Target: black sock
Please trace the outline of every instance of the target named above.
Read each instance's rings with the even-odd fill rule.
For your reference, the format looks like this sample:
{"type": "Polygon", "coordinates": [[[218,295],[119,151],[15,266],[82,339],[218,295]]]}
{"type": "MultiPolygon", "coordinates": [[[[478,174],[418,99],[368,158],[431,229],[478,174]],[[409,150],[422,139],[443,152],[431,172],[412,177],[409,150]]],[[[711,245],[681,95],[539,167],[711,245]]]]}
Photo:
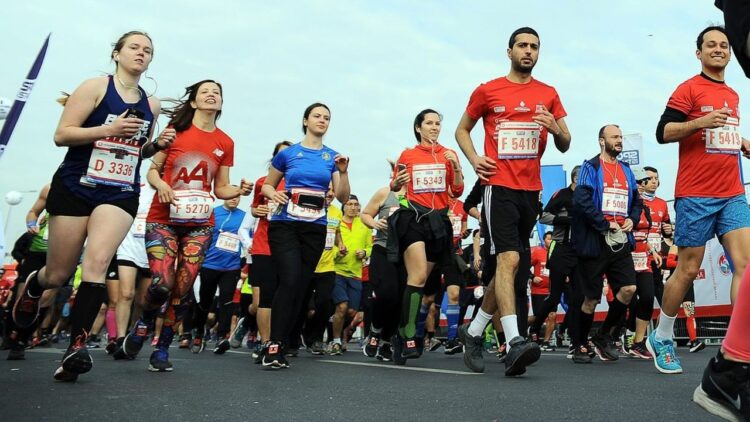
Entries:
{"type": "Polygon", "coordinates": [[[40,285],[38,278],[38,272],[35,272],[31,278],[27,281],[26,286],[26,294],[32,297],[36,298],[41,297],[42,293],[44,292],[45,288],[40,285]]]}
{"type": "Polygon", "coordinates": [[[588,346],[588,336],[590,331],[593,324],[594,317],[594,313],[590,314],[580,311],[580,314],[578,316],[580,325],[578,326],[580,327],[578,343],[579,345],[588,346]]]}
{"type": "Polygon", "coordinates": [[[100,310],[102,304],[106,302],[107,298],[107,291],[104,283],[95,283],[82,281],[76,295],[75,303],[71,311],[70,318],[71,331],[70,340],[72,346],[75,342],[77,337],[90,330],[100,310]]]}
{"type": "Polygon", "coordinates": [[[611,302],[609,304],[609,309],[606,317],[600,329],[600,333],[610,334],[610,329],[615,326],[619,324],[622,318],[627,310],[627,305],[621,302],[616,298],[611,302]]]}
{"type": "Polygon", "coordinates": [[[714,369],[718,372],[722,372],[733,369],[736,365],[744,365],[741,363],[732,361],[725,359],[720,349],[716,356],[716,362],[714,365],[714,369]]]}

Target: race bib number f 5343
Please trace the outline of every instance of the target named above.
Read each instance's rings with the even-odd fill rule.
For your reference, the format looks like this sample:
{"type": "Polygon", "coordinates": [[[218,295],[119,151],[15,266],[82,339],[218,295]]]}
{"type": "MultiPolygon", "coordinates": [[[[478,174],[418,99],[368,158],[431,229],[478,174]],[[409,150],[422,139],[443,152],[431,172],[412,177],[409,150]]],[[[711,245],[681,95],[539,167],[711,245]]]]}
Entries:
{"type": "Polygon", "coordinates": [[[738,154],[742,145],[742,137],[739,130],[739,119],[730,116],[723,127],[707,129],[704,130],[705,144],[706,152],[711,153],[738,154]]]}
{"type": "Polygon", "coordinates": [[[212,211],[213,199],[209,193],[201,190],[188,189],[186,190],[174,190],[175,204],[170,204],[170,221],[178,223],[204,223],[209,221],[212,211]]]}
{"type": "Polygon", "coordinates": [[[498,148],[498,159],[532,159],[538,157],[539,146],[541,135],[541,126],[533,122],[501,122],[498,126],[497,134],[498,148]]]}
{"type": "Polygon", "coordinates": [[[439,163],[434,164],[426,164],[414,165],[412,171],[412,188],[415,193],[436,192],[445,192],[446,188],[446,169],[445,164],[439,163]]]}
{"type": "Polygon", "coordinates": [[[90,182],[100,184],[125,187],[130,186],[135,182],[136,170],[140,154],[139,147],[115,140],[106,139],[108,140],[98,140],[93,143],[93,147],[86,175],[86,179],[90,182]]]}

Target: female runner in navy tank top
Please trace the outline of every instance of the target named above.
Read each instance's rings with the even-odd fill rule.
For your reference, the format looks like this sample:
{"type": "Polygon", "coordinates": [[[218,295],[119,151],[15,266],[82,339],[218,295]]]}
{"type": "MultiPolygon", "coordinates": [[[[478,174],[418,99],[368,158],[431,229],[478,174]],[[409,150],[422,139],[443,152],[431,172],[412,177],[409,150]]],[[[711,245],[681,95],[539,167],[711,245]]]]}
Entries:
{"type": "Polygon", "coordinates": [[[38,319],[39,299],[44,290],[62,286],[74,272],[85,241],[88,245],[83,253],[81,284],[70,316],[71,328],[70,344],[55,375],[55,379],[62,381],[75,381],[79,374],[88,372],[94,364],[86,348],[86,338],[101,305],[107,298],[105,275],[109,263],[133,222],[138,206],[141,161],[169,145],[176,135],[173,129],[164,130],[157,141],[149,142],[161,106],[158,99],[148,96],[138,83],[151,61],[153,53],[152,41],[146,33],[133,31],[125,34],[114,44],[111,57],[115,64],[115,74],[86,80],[68,97],[54,137],[56,145],[69,147],[64,160],[53,177],[47,203],[50,237],[46,266],[29,276],[12,312],[18,327],[33,329],[38,319]]]}

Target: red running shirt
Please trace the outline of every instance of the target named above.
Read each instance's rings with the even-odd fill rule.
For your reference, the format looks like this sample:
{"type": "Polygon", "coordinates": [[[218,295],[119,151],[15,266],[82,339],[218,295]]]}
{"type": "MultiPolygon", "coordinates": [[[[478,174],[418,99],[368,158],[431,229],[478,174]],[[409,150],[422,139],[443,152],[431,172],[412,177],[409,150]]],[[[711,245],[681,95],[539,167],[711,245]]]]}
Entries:
{"type": "Polygon", "coordinates": [[[399,158],[393,172],[392,182],[398,173],[398,164],[406,165],[407,171],[411,178],[407,185],[406,198],[411,202],[431,209],[442,210],[448,208],[450,197],[459,197],[463,192],[464,185],[453,185],[455,173],[452,164],[443,156],[446,151],[456,152],[438,144],[431,146],[424,146],[420,144],[404,151],[399,158]]]}
{"type": "Polygon", "coordinates": [[[633,233],[635,240],[635,248],[632,254],[634,265],[637,272],[652,272],[651,267],[651,262],[653,259],[650,249],[648,238],[651,228],[645,213],[645,209],[641,214],[639,222],[634,226],[633,233]]]}
{"type": "Polygon", "coordinates": [[[676,180],[675,197],[700,197],[723,198],[744,194],[744,188],[742,184],[739,164],[741,137],[738,130],[739,126],[738,94],[724,83],[712,81],[701,75],[697,75],[678,86],[667,103],[667,107],[677,110],[687,115],[688,121],[697,119],[713,111],[726,107],[730,112],[730,118],[724,128],[710,129],[702,129],[679,141],[679,166],[676,180]]]}
{"type": "Polygon", "coordinates": [[[535,277],[540,277],[543,281],[538,284],[531,282],[531,295],[549,295],[549,271],[546,266],[547,260],[547,249],[543,247],[534,247],[531,251],[531,261],[533,268],[533,273],[535,277]]]}
{"type": "MultiPolygon", "coordinates": [[[[449,201],[449,206],[448,215],[452,225],[454,246],[460,246],[462,235],[462,225],[468,221],[468,215],[464,210],[463,201],[451,198],[449,201]]],[[[460,253],[463,251],[459,248],[457,252],[460,253]]]]}
{"type": "MultiPolygon", "coordinates": [[[[212,190],[213,179],[221,166],[233,166],[234,144],[231,138],[218,128],[211,132],[206,132],[193,125],[186,130],[178,133],[173,143],[166,151],[167,156],[163,167],[162,180],[170,185],[178,198],[202,198],[201,208],[207,204],[213,210],[213,198],[210,194],[212,190]]],[[[160,204],[156,192],[146,221],[172,225],[199,226],[214,225],[214,217],[212,211],[207,220],[191,221],[188,219],[203,216],[186,207],[175,211],[169,204],[160,204]]]]}
{"type": "Polygon", "coordinates": [[[496,185],[518,190],[537,191],[542,190],[540,160],[546,148],[548,133],[547,129],[535,123],[532,118],[543,105],[557,120],[567,115],[558,94],[554,88],[534,79],[524,85],[509,81],[505,76],[480,85],[471,95],[466,111],[469,117],[475,120],[482,118],[485,132],[484,154],[497,162],[496,174],[490,177],[488,181],[481,184],[496,185]]]}
{"type": "MultiPolygon", "coordinates": [[[[271,255],[268,239],[268,233],[269,219],[266,217],[259,217],[256,221],[256,226],[253,235],[253,241],[251,249],[251,255],[271,255]]],[[[262,205],[267,205],[271,204],[269,208],[269,215],[273,214],[276,208],[276,203],[268,200],[266,196],[262,194],[261,190],[267,176],[261,176],[255,183],[253,201],[251,207],[256,208],[262,205]]],[[[276,187],[277,191],[284,191],[286,186],[283,178],[276,187]]]]}
{"type": "Polygon", "coordinates": [[[661,251],[661,243],[663,239],[662,232],[662,223],[671,222],[667,204],[662,198],[655,197],[652,201],[642,197],[643,203],[649,209],[652,222],[652,224],[648,234],[648,242],[650,247],[658,251],[661,251]]]}
{"type": "Polygon", "coordinates": [[[602,168],[604,185],[602,203],[602,212],[605,218],[609,222],[616,222],[621,226],[628,215],[628,202],[629,192],[627,178],[625,171],[619,161],[615,163],[608,163],[600,160],[602,168]]]}

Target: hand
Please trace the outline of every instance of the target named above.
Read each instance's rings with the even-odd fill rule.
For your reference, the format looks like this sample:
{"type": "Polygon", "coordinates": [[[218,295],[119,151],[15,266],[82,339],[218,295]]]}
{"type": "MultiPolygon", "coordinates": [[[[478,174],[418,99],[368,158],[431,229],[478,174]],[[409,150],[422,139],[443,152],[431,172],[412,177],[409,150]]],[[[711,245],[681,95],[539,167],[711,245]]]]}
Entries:
{"type": "Polygon", "coordinates": [[[173,127],[169,127],[164,130],[157,138],[155,142],[158,146],[157,149],[162,150],[169,148],[176,137],[176,131],[173,127]]]}
{"type": "Polygon", "coordinates": [[[349,157],[344,156],[339,154],[338,154],[334,157],[334,161],[337,169],[340,174],[344,174],[347,172],[349,163],[349,157]]]}
{"type": "Polygon", "coordinates": [[[275,202],[279,204],[287,204],[289,200],[285,192],[280,191],[276,191],[271,199],[275,202]]]}
{"type": "Polygon", "coordinates": [[[627,233],[627,232],[631,232],[634,226],[634,224],[632,220],[628,218],[626,218],[623,223],[622,228],[623,231],[627,233]]]}
{"type": "Polygon", "coordinates": [[[561,130],[553,116],[543,105],[532,118],[533,121],[547,129],[553,136],[560,136],[561,130]]]}
{"type": "Polygon", "coordinates": [[[176,201],[174,193],[171,187],[170,187],[166,182],[162,181],[156,186],[159,202],[163,204],[168,203],[176,205],[176,201]]]}
{"type": "Polygon", "coordinates": [[[269,210],[267,205],[263,204],[261,205],[260,205],[254,209],[255,213],[258,217],[266,217],[268,214],[269,210]]]}
{"type": "Polygon", "coordinates": [[[375,221],[375,227],[377,230],[386,231],[388,230],[388,223],[387,219],[383,218],[375,221]]]}
{"type": "Polygon", "coordinates": [[[653,252],[652,255],[653,258],[655,263],[656,263],[657,267],[661,267],[663,259],[662,258],[660,254],[656,252],[653,252]]]}
{"type": "Polygon", "coordinates": [[[342,257],[347,255],[348,253],[348,249],[344,246],[343,245],[339,248],[338,254],[342,257]]]}
{"type": "Polygon", "coordinates": [[[479,271],[481,267],[482,260],[480,256],[475,256],[473,261],[475,271],[479,271]]]}
{"type": "Polygon", "coordinates": [[[481,180],[486,181],[492,176],[496,174],[496,162],[488,157],[484,156],[477,156],[471,163],[474,170],[477,175],[481,180]]]}
{"type": "Polygon", "coordinates": [[[672,224],[664,222],[661,226],[663,233],[667,236],[671,236],[673,232],[672,224]]]}
{"type": "Polygon", "coordinates": [[[747,140],[743,138],[742,140],[741,151],[744,157],[746,158],[750,158],[750,141],[747,140]]]}
{"type": "Polygon", "coordinates": [[[723,127],[726,123],[727,119],[730,114],[726,108],[720,108],[722,109],[715,110],[697,119],[696,120],[700,128],[716,128],[723,127]]]}
{"type": "Polygon", "coordinates": [[[364,250],[356,250],[355,253],[356,258],[362,260],[360,259],[364,259],[366,256],[366,251],[364,250]]]}
{"type": "Polygon", "coordinates": [[[142,126],[144,121],[141,119],[133,117],[125,117],[129,110],[126,110],[120,115],[109,125],[107,125],[107,136],[123,138],[130,138],[138,133],[142,126]]]}
{"type": "Polygon", "coordinates": [[[447,150],[444,153],[444,155],[445,159],[449,161],[452,165],[455,170],[459,170],[460,166],[458,159],[456,155],[453,151],[447,150]]]}
{"type": "Polygon", "coordinates": [[[615,232],[621,230],[621,227],[615,222],[610,222],[609,225],[609,231],[615,232]]]}
{"type": "Polygon", "coordinates": [[[401,189],[402,186],[410,181],[410,176],[407,169],[405,167],[404,169],[398,172],[395,179],[394,178],[393,184],[396,189],[392,189],[393,191],[397,191],[401,189]]]}
{"type": "Polygon", "coordinates": [[[244,271],[241,271],[240,275],[240,279],[244,281],[245,280],[248,278],[248,273],[244,271]]]}
{"type": "Polygon", "coordinates": [[[535,284],[541,284],[543,280],[542,279],[541,277],[535,276],[532,281],[535,284]]]}
{"type": "Polygon", "coordinates": [[[27,223],[27,232],[35,235],[39,233],[39,228],[37,223],[35,222],[37,221],[32,221],[34,222],[27,223]]]}
{"type": "Polygon", "coordinates": [[[240,189],[240,195],[247,196],[252,192],[253,188],[253,184],[247,181],[243,178],[242,177],[241,181],[239,189],[240,189]]]}

